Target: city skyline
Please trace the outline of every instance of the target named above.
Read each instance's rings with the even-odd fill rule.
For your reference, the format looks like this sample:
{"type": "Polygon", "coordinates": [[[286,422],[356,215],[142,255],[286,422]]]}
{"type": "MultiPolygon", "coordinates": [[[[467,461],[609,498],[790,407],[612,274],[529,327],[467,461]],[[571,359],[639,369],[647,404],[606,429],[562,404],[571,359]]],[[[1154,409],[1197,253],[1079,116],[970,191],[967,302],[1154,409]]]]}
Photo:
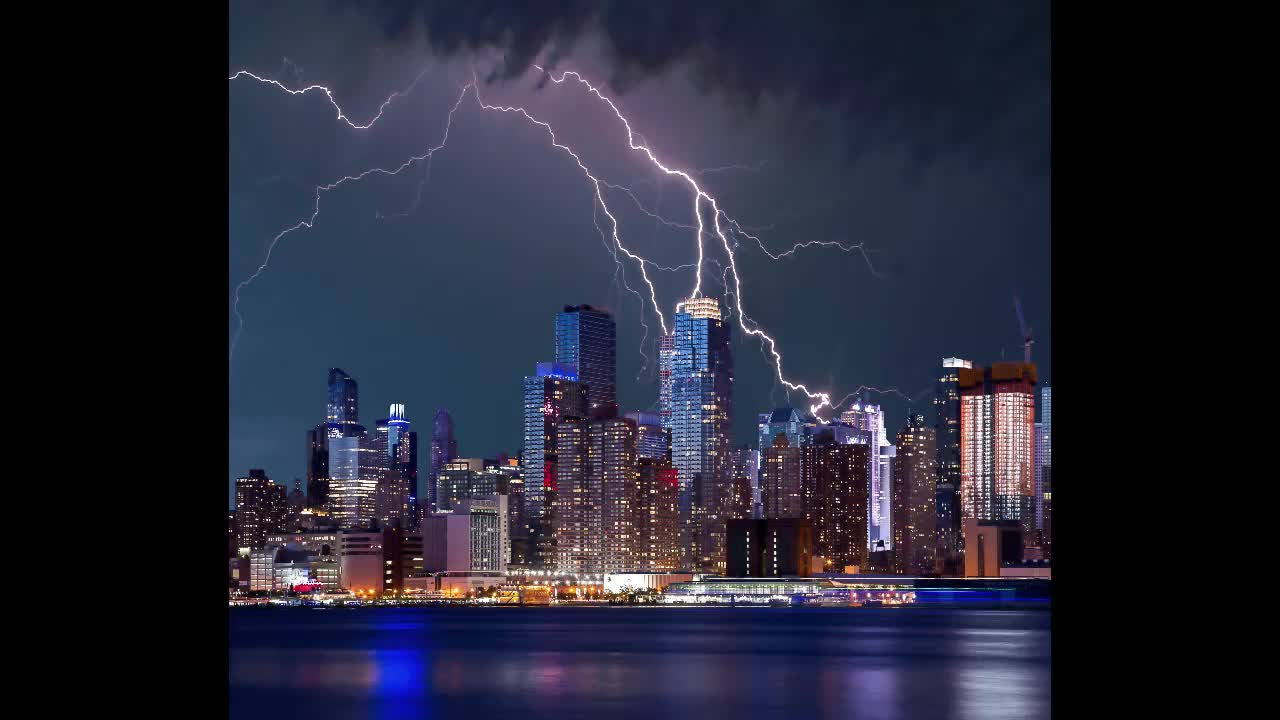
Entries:
{"type": "MultiPolygon", "coordinates": [[[[637,298],[613,283],[617,268],[593,222],[590,193],[576,167],[532,128],[463,103],[444,151],[403,179],[376,178],[326,196],[316,226],[289,236],[273,251],[271,268],[240,294],[245,321],[230,372],[230,466],[264,465],[275,476],[293,478],[294,428],[311,416],[309,367],[342,367],[359,376],[370,408],[401,402],[423,420],[436,407],[450,407],[467,454],[518,448],[520,425],[495,420],[512,395],[502,378],[519,378],[533,359],[507,350],[528,347],[544,360],[553,358],[546,313],[568,303],[609,307],[617,320],[618,402],[623,409],[656,410],[658,322],[646,307],[647,339],[637,298]],[[341,302],[328,301],[328,288],[342,288],[341,302]]],[[[845,128],[819,126],[797,133],[785,108],[768,105],[749,116],[730,99],[702,92],[682,66],[613,93],[607,58],[585,45],[564,66],[596,79],[661,155],[682,167],[720,169],[702,176],[727,208],[751,225],[773,254],[809,240],[865,243],[868,257],[819,245],[774,261],[748,240],[736,251],[747,313],[778,340],[788,377],[839,396],[864,384],[913,394],[927,388],[937,357],[958,356],[985,363],[1017,358],[1022,347],[1011,294],[1021,295],[1042,378],[1051,379],[1047,85],[1024,84],[985,111],[1015,123],[1018,132],[995,132],[958,142],[877,137],[850,157],[845,128]],[[1032,150],[1011,164],[1010,143],[1032,150]]],[[[371,119],[388,94],[413,87],[385,109],[374,132],[362,133],[335,119],[323,96],[292,97],[253,80],[230,84],[230,290],[262,263],[268,240],[312,207],[314,185],[433,146],[468,70],[464,61],[382,42],[372,21],[308,7],[280,14],[246,5],[233,7],[229,75],[244,68],[293,86],[322,82],[361,123],[371,119]]],[[[693,219],[675,188],[654,186],[653,171],[619,148],[617,118],[532,73],[484,84],[488,102],[528,103],[585,153],[603,180],[630,185],[643,203],[681,224],[693,219]]],[[[735,331],[734,445],[753,441],[754,412],[786,404],[757,340],[735,331]]],[[[630,246],[671,267],[694,260],[689,231],[662,225],[635,208],[621,191],[609,191],[630,246]]],[[[664,314],[689,292],[693,270],[651,272],[664,314]]],[[[1017,65],[1030,77],[1047,72],[1047,31],[1042,46],[1023,41],[1017,65]]],[[[991,33],[1029,19],[1020,12],[984,10],[991,33]]],[[[721,271],[708,262],[704,270],[708,293],[724,297],[721,271]]],[[[905,416],[906,402],[893,395],[876,398],[892,419],[905,416]]],[[[945,66],[947,47],[932,42],[926,62],[945,66]]],[[[956,113],[971,80],[957,81],[949,110],[956,113]]],[[[972,96],[992,101],[989,84],[979,84],[972,96]]],[[[629,284],[644,288],[629,266],[629,284]]]]}

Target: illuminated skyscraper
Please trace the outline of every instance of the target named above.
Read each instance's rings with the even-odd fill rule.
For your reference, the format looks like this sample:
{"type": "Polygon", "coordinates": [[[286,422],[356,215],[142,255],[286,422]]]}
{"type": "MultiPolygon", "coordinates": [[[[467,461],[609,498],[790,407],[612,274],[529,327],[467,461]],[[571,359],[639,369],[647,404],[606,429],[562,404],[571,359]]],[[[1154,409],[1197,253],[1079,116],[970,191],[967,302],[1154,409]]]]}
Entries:
{"type": "Polygon", "coordinates": [[[1037,370],[1033,364],[1011,362],[994,364],[984,369],[961,369],[958,386],[961,398],[961,505],[963,517],[984,520],[1018,520],[1022,524],[1024,540],[1034,539],[1035,505],[1034,491],[1035,479],[1034,388],[1037,370]]]}
{"type": "Polygon", "coordinates": [[[409,478],[401,469],[394,468],[386,471],[377,484],[375,511],[376,516],[382,528],[393,528],[410,529],[415,520],[412,509],[409,478]]]}
{"type": "Polygon", "coordinates": [[[565,417],[557,425],[557,491],[555,501],[557,571],[568,574],[625,572],[633,568],[636,539],[632,506],[638,491],[637,457],[635,445],[637,430],[633,421],[617,417],[593,420],[565,417]]]}
{"type": "Polygon", "coordinates": [[[780,431],[764,452],[760,469],[763,518],[768,519],[787,519],[804,517],[804,501],[800,482],[801,448],[791,445],[786,433],[780,431]]]}
{"type": "Polygon", "coordinates": [[[870,446],[863,444],[839,444],[830,430],[818,434],[812,443],[800,449],[801,457],[801,492],[803,500],[802,516],[809,520],[813,531],[814,554],[823,557],[825,572],[841,572],[849,565],[865,567],[868,550],[866,540],[870,514],[868,492],[871,471],[870,446]]]}
{"type": "Polygon", "coordinates": [[[909,415],[907,423],[897,434],[897,454],[894,460],[895,469],[892,493],[894,570],[899,573],[914,574],[926,574],[934,572],[936,547],[936,438],[934,428],[925,426],[924,415],[909,415]]]}
{"type": "Polygon", "coordinates": [[[642,572],[666,572],[676,570],[679,566],[678,542],[679,538],[678,489],[677,471],[666,458],[658,459],[641,457],[638,461],[636,496],[632,505],[633,520],[632,524],[636,539],[631,570],[642,572]]]}
{"type": "Polygon", "coordinates": [[[724,526],[723,505],[727,492],[733,385],[733,372],[730,325],[722,321],[719,303],[715,298],[692,298],[678,305],[674,318],[673,347],[671,359],[671,401],[672,460],[680,480],[680,498],[682,567],[708,570],[724,566],[724,526]]]}
{"type": "Polygon", "coordinates": [[[268,534],[279,532],[287,513],[287,493],[286,488],[271,481],[262,469],[251,469],[246,477],[237,478],[235,486],[235,502],[236,540],[238,548],[258,549],[262,547],[268,534]]]}
{"type": "Polygon", "coordinates": [[[671,427],[672,405],[671,389],[672,385],[672,370],[675,354],[675,336],[671,334],[659,336],[658,350],[659,360],[659,419],[661,427],[669,431],[671,427]]]}
{"type": "Polygon", "coordinates": [[[358,435],[332,437],[328,439],[330,473],[329,494],[329,507],[331,516],[341,528],[352,528],[367,527],[375,513],[377,484],[386,468],[377,462],[371,441],[362,433],[358,435]]]}
{"type": "Polygon", "coordinates": [[[480,481],[484,468],[484,458],[458,458],[450,461],[441,468],[438,475],[436,492],[438,512],[454,511],[464,502],[477,497],[496,494],[496,490],[482,487],[480,481]]]}
{"type": "Polygon", "coordinates": [[[447,409],[442,408],[437,411],[434,420],[431,447],[430,467],[426,491],[426,510],[423,514],[433,513],[437,510],[438,500],[436,493],[438,473],[444,465],[458,456],[458,447],[454,432],[454,424],[447,409]]]}
{"type": "Polygon", "coordinates": [[[554,513],[548,513],[557,487],[556,426],[562,417],[587,417],[587,397],[585,385],[577,381],[576,368],[562,366],[554,363],[537,363],[537,375],[524,377],[524,446],[522,454],[524,487],[524,519],[527,525],[529,547],[527,560],[531,567],[552,566],[556,561],[554,553],[554,513]]]}
{"type": "Polygon", "coordinates": [[[341,435],[353,434],[353,429],[349,426],[358,426],[358,387],[356,381],[340,368],[331,368],[329,372],[328,387],[328,399],[326,417],[326,425],[341,435]]]}
{"type": "Polygon", "coordinates": [[[952,357],[943,359],[936,375],[936,386],[934,398],[934,425],[937,441],[937,488],[935,501],[938,548],[939,559],[948,564],[950,572],[962,572],[963,568],[956,564],[957,556],[962,540],[961,511],[959,499],[960,477],[960,403],[959,380],[961,369],[972,369],[972,361],[952,357]]]}
{"type": "Polygon", "coordinates": [[[612,314],[609,310],[588,305],[566,306],[556,317],[555,362],[563,366],[571,366],[577,369],[578,380],[586,385],[588,398],[588,410],[591,415],[603,408],[616,405],[616,325],[612,314]]]}
{"type": "Polygon", "coordinates": [[[314,509],[324,508],[328,500],[329,470],[328,465],[328,436],[325,424],[320,424],[307,432],[307,483],[306,487],[307,507],[314,509]]]}
{"type": "Polygon", "coordinates": [[[868,526],[868,547],[883,542],[886,549],[892,544],[891,521],[891,475],[887,467],[892,451],[888,442],[885,427],[883,410],[876,404],[861,399],[841,414],[840,421],[859,432],[846,433],[842,441],[866,445],[870,454],[870,477],[868,491],[870,514],[868,526]]]}
{"type": "Polygon", "coordinates": [[[639,457],[657,459],[670,458],[670,431],[662,426],[660,413],[638,412],[628,412],[625,417],[636,423],[638,432],[637,441],[637,451],[639,457]]]}

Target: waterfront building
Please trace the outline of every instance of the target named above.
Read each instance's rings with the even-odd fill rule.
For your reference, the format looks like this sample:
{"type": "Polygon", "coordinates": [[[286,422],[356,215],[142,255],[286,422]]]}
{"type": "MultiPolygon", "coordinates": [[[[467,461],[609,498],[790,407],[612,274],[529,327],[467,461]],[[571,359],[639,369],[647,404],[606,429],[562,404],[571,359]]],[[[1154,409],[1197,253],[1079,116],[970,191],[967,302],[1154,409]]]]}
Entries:
{"type": "Polygon", "coordinates": [[[1034,539],[1035,505],[1034,387],[1036,380],[1036,369],[1033,363],[997,363],[982,369],[960,369],[959,389],[961,397],[961,474],[960,497],[963,517],[984,520],[1016,520],[1022,523],[1024,541],[1034,539]]]}
{"type": "Polygon", "coordinates": [[[726,576],[731,577],[807,576],[813,551],[812,527],[808,520],[801,518],[783,519],[738,519],[727,522],[727,539],[726,576]]]}
{"type": "Polygon", "coordinates": [[[586,385],[588,414],[593,415],[607,408],[617,406],[616,387],[616,325],[611,310],[585,305],[564,305],[564,310],[556,315],[555,332],[555,363],[567,367],[576,367],[579,381],[586,385]]]}
{"type": "Polygon", "coordinates": [[[926,426],[924,415],[909,415],[907,423],[897,434],[897,453],[892,488],[892,513],[894,572],[906,574],[928,574],[935,570],[936,550],[936,437],[934,428],[926,426]]]}

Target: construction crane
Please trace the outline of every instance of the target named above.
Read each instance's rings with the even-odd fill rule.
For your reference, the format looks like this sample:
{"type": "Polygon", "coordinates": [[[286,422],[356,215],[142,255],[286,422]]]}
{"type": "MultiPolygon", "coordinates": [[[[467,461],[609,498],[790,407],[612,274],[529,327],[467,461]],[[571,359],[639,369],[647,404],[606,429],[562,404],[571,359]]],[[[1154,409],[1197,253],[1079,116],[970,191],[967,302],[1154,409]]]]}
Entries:
{"type": "Polygon", "coordinates": [[[1026,324],[1023,314],[1021,303],[1016,290],[1013,291],[1013,298],[1020,330],[1024,344],[1024,363],[1031,364],[1031,347],[1034,342],[1031,329],[1026,324]]]}

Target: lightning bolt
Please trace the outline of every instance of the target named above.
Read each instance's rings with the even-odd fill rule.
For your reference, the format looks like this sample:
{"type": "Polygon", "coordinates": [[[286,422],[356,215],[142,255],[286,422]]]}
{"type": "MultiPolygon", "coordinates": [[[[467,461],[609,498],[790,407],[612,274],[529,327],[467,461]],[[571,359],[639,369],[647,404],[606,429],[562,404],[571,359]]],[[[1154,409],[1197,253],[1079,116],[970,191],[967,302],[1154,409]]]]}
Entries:
{"type": "MultiPolygon", "coordinates": [[[[534,64],[545,77],[560,86],[571,77],[609,107],[626,129],[629,149],[644,154],[651,164],[668,177],[678,178],[690,187],[695,226],[672,222],[645,207],[631,189],[598,179],[571,147],[560,142],[552,126],[521,107],[488,104],[483,99],[474,72],[470,83],[464,85],[448,114],[441,142],[420,155],[413,156],[393,170],[373,168],[315,188],[315,201],[312,215],[285,229],[272,238],[262,265],[235,288],[233,308],[239,324],[231,342],[231,355],[245,323],[238,309],[241,291],[267,270],[274,249],[283,237],[303,227],[310,229],[319,215],[321,196],[348,182],[356,182],[372,174],[397,175],[415,163],[430,159],[447,144],[454,115],[470,89],[481,109],[518,115],[545,130],[553,146],[569,155],[594,187],[593,223],[608,248],[609,242],[598,218],[597,209],[609,219],[612,256],[616,265],[615,278],[641,301],[641,320],[647,338],[648,327],[643,318],[643,297],[626,283],[625,272],[618,250],[637,264],[664,335],[670,334],[653,284],[645,267],[675,271],[689,266],[664,267],[631,251],[621,240],[618,221],[606,202],[603,186],[629,195],[641,211],[668,226],[695,231],[697,254],[694,285],[689,298],[699,298],[702,288],[702,266],[707,259],[704,239],[714,234],[723,247],[728,264],[721,269],[725,294],[734,300],[727,310],[731,317],[735,308],[738,325],[745,334],[759,338],[762,353],[767,345],[777,379],[787,390],[803,392],[811,402],[810,413],[815,415],[823,407],[835,408],[866,387],[862,386],[833,406],[829,393],[810,390],[806,385],[788,380],[783,371],[783,359],[776,342],[744,311],[742,285],[730,239],[735,233],[753,239],[771,259],[778,260],[808,246],[839,247],[843,252],[861,251],[872,272],[878,276],[863,245],[847,245],[834,241],[811,241],[798,243],[785,253],[773,254],[759,238],[747,232],[737,221],[722,210],[718,200],[698,184],[693,175],[736,169],[754,169],[749,166],[728,166],[689,171],[669,167],[657,157],[612,100],[575,71],[562,72],[559,77],[534,64]],[[712,227],[708,232],[704,209],[712,227]],[[733,276],[731,288],[728,277],[733,276]]],[[[427,72],[425,68],[407,89],[393,93],[382,104],[373,118],[363,125],[352,120],[339,105],[330,89],[317,84],[294,90],[277,81],[242,70],[230,77],[231,82],[243,76],[274,86],[293,96],[315,91],[322,92],[337,112],[337,118],[356,131],[371,128],[394,100],[410,92],[427,72]]],[[[647,365],[649,358],[641,349],[647,365]]],[[[893,389],[880,392],[899,392],[893,389]]]]}
{"type": "MultiPolygon", "coordinates": [[[[377,174],[395,176],[415,163],[431,157],[446,145],[454,114],[462,102],[470,85],[466,85],[461,90],[457,100],[449,111],[442,139],[439,144],[429,149],[424,154],[411,157],[395,169],[371,168],[353,176],[345,176],[338,180],[328,184],[316,186],[314,208],[310,216],[283,230],[273,237],[268,246],[267,254],[261,265],[247,278],[239,283],[234,291],[233,310],[237,320],[237,327],[231,342],[229,358],[233,358],[236,344],[244,326],[244,320],[239,310],[240,297],[241,291],[255,280],[267,269],[275,248],[283,237],[301,228],[311,228],[320,212],[322,195],[337,188],[345,183],[358,181],[370,175],[377,174]]],[[[325,92],[332,98],[331,94],[326,87],[325,92]]],[[[237,73],[232,80],[242,74],[237,73]]],[[[344,117],[340,109],[339,116],[344,117]]]]}
{"type": "Polygon", "coordinates": [[[421,80],[427,73],[430,68],[424,68],[406,89],[394,92],[382,103],[374,117],[367,123],[362,125],[354,122],[349,118],[335,100],[332,90],[324,86],[318,85],[312,85],[299,89],[292,89],[276,80],[259,76],[247,70],[241,70],[229,77],[229,81],[233,81],[241,77],[248,77],[262,83],[273,85],[291,95],[304,95],[313,91],[318,91],[324,94],[337,113],[337,118],[353,129],[364,130],[373,126],[381,117],[386,108],[396,99],[408,94],[421,80]]]}

